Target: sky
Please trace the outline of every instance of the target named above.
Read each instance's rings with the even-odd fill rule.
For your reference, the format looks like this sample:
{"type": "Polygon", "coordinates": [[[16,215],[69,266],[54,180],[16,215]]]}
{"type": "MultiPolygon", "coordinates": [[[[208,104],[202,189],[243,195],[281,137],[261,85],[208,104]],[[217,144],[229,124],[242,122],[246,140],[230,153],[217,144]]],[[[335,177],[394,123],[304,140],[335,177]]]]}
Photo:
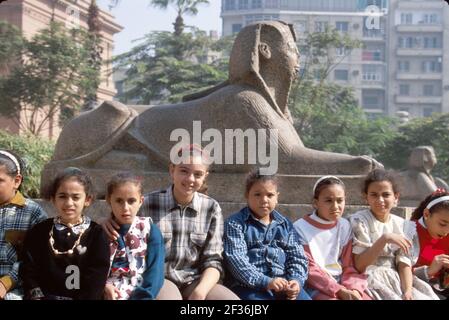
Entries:
{"type": "MultiPolygon", "coordinates": [[[[166,10],[157,9],[149,5],[150,0],[121,0],[118,6],[109,11],[109,0],[96,0],[100,8],[109,12],[115,17],[118,24],[124,27],[124,30],[114,36],[115,44],[113,55],[116,55],[128,51],[137,43],[132,40],[140,38],[151,31],[162,30],[169,31],[173,31],[173,23],[176,17],[175,7],[171,6],[166,10]]],[[[221,0],[209,0],[209,4],[202,4],[198,6],[199,12],[197,16],[185,16],[185,25],[193,25],[205,31],[216,30],[221,36],[222,22],[220,15],[221,0]]]]}

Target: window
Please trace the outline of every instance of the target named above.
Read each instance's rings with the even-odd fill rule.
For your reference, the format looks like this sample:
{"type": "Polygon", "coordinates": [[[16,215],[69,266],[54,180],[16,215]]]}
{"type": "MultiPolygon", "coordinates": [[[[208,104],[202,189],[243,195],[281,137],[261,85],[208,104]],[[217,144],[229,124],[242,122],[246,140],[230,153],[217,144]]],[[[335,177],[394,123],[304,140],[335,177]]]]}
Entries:
{"type": "Polygon", "coordinates": [[[349,23],[347,22],[337,21],[336,24],[336,29],[341,32],[346,32],[344,33],[348,32],[349,27],[349,23]]]}
{"type": "Polygon", "coordinates": [[[409,91],[410,87],[408,84],[400,84],[399,89],[399,95],[407,96],[409,95],[409,91]]]}
{"type": "Polygon", "coordinates": [[[401,24],[412,24],[413,22],[413,17],[412,13],[401,13],[401,24]]]}
{"type": "Polygon", "coordinates": [[[307,21],[303,20],[299,20],[301,21],[297,21],[294,23],[295,29],[298,34],[299,35],[303,33],[307,32],[307,21]]]}
{"type": "Polygon", "coordinates": [[[422,61],[421,67],[421,71],[425,73],[440,73],[442,70],[441,62],[429,60],[425,60],[427,61],[422,61]]]}
{"type": "Polygon", "coordinates": [[[279,8],[279,0],[265,0],[265,7],[268,8],[279,8]]]}
{"type": "Polygon", "coordinates": [[[382,53],[380,50],[363,50],[362,53],[362,60],[365,61],[381,61],[383,60],[382,53]]]}
{"type": "Polygon", "coordinates": [[[348,70],[344,70],[340,69],[334,71],[334,76],[335,80],[338,80],[347,81],[349,77],[348,76],[348,70]]]}
{"type": "Polygon", "coordinates": [[[426,96],[434,96],[435,94],[434,90],[434,86],[432,85],[426,84],[424,85],[423,86],[423,95],[426,96]]]}
{"type": "Polygon", "coordinates": [[[410,63],[409,61],[405,61],[401,60],[399,61],[398,62],[398,71],[401,72],[409,72],[410,70],[410,63]]]}
{"type": "Polygon", "coordinates": [[[370,95],[365,95],[367,96],[363,96],[363,107],[371,109],[372,108],[379,108],[380,103],[379,98],[378,96],[370,95]]]}
{"type": "Polygon", "coordinates": [[[434,111],[434,108],[430,107],[427,107],[423,108],[423,116],[426,117],[430,117],[434,111]]]}
{"type": "Polygon", "coordinates": [[[422,20],[418,22],[420,23],[423,24],[438,24],[439,18],[437,14],[435,13],[423,13],[422,16],[422,20]]]}
{"type": "Polygon", "coordinates": [[[328,27],[328,22],[326,21],[315,21],[315,32],[325,32],[328,27]]]}
{"type": "Polygon", "coordinates": [[[336,50],[336,56],[340,56],[340,57],[349,55],[350,53],[351,52],[349,48],[345,47],[337,47],[336,50]]]}
{"type": "Polygon", "coordinates": [[[273,14],[274,15],[267,14],[265,15],[245,15],[245,25],[247,25],[254,22],[261,21],[266,21],[279,20],[279,15],[273,14]]]}
{"type": "Polygon", "coordinates": [[[236,0],[226,0],[225,3],[225,10],[229,11],[231,10],[235,10],[236,8],[236,0]]]}
{"type": "Polygon", "coordinates": [[[248,3],[249,0],[239,0],[239,10],[244,10],[249,8],[248,3]]]}
{"type": "Polygon", "coordinates": [[[382,79],[382,74],[380,69],[375,65],[363,65],[363,67],[362,80],[367,81],[381,81],[382,79]]]}
{"type": "Polygon", "coordinates": [[[424,48],[428,49],[429,48],[441,48],[441,43],[440,38],[436,37],[425,37],[423,38],[424,42],[424,48]]]}
{"type": "Polygon", "coordinates": [[[232,24],[232,34],[236,34],[236,33],[240,32],[240,31],[242,28],[242,24],[232,24]]]}
{"type": "Polygon", "coordinates": [[[253,9],[257,9],[262,8],[262,0],[252,0],[251,4],[251,8],[253,9]]]}

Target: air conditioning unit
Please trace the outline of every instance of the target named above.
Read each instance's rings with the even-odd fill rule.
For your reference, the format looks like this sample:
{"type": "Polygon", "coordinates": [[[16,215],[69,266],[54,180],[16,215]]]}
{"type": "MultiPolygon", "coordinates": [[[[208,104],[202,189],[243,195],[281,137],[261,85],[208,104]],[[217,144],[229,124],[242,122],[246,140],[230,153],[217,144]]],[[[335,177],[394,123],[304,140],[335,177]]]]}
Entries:
{"type": "Polygon", "coordinates": [[[354,23],[353,25],[353,29],[357,30],[360,26],[358,23],[354,23]]]}
{"type": "Polygon", "coordinates": [[[359,70],[353,70],[352,73],[353,76],[358,76],[359,74],[359,70]]]}

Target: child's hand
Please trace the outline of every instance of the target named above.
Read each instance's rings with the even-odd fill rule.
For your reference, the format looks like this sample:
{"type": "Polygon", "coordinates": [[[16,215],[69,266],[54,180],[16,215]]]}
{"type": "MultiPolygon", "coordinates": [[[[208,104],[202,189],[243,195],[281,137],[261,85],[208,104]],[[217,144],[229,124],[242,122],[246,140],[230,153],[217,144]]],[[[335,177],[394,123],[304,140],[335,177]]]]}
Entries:
{"type": "Polygon", "coordinates": [[[111,240],[117,240],[119,236],[119,233],[116,231],[120,229],[120,227],[112,218],[108,218],[106,219],[99,219],[99,221],[98,221],[109,238],[111,240]]]}
{"type": "Polygon", "coordinates": [[[411,243],[408,239],[403,236],[399,234],[391,233],[387,233],[383,235],[383,236],[387,244],[388,243],[394,244],[396,245],[401,249],[408,255],[409,254],[409,250],[412,244],[411,243]]]}
{"type": "Polygon", "coordinates": [[[444,267],[445,268],[449,268],[449,255],[441,254],[436,256],[435,256],[432,262],[427,271],[429,277],[432,277],[437,273],[444,267]]]}
{"type": "Polygon", "coordinates": [[[1,281],[0,284],[0,299],[4,299],[5,296],[7,292],[5,287],[1,281]]]}
{"type": "Polygon", "coordinates": [[[299,283],[295,280],[289,280],[288,283],[286,290],[285,288],[286,297],[287,295],[287,300],[295,300],[297,297],[300,291],[300,287],[299,283]]]}
{"type": "Polygon", "coordinates": [[[405,291],[402,296],[402,300],[413,300],[412,294],[412,290],[411,289],[406,291],[405,291]]]}
{"type": "Polygon", "coordinates": [[[352,290],[345,288],[341,288],[337,293],[337,297],[341,300],[362,300],[362,297],[360,293],[356,290],[352,290]]]}
{"type": "Polygon", "coordinates": [[[104,299],[107,300],[117,300],[117,298],[119,294],[119,290],[113,285],[109,283],[105,285],[104,294],[104,299]]]}
{"type": "Polygon", "coordinates": [[[284,291],[287,287],[288,286],[288,282],[286,279],[277,277],[278,278],[273,278],[270,282],[267,287],[267,290],[272,290],[276,292],[284,291]]]}
{"type": "Polygon", "coordinates": [[[203,292],[203,290],[198,289],[198,285],[192,292],[189,296],[188,299],[189,300],[205,300],[207,296],[207,293],[203,292]]]}

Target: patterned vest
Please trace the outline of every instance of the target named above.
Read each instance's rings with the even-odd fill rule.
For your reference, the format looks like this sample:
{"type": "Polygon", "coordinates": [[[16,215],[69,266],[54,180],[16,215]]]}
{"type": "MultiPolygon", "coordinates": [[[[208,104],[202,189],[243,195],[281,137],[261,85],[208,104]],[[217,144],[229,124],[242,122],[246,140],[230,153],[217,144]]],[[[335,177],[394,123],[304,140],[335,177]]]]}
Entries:
{"type": "Polygon", "coordinates": [[[107,283],[113,284],[115,288],[117,288],[119,292],[117,299],[120,300],[127,300],[136,287],[140,286],[143,281],[142,275],[146,269],[147,240],[151,230],[151,218],[136,217],[133,222],[130,228],[124,237],[125,246],[122,248],[119,247],[118,241],[112,241],[110,244],[110,261],[111,267],[107,283]],[[128,267],[114,267],[113,262],[117,259],[125,259],[128,263],[128,267]]]}

